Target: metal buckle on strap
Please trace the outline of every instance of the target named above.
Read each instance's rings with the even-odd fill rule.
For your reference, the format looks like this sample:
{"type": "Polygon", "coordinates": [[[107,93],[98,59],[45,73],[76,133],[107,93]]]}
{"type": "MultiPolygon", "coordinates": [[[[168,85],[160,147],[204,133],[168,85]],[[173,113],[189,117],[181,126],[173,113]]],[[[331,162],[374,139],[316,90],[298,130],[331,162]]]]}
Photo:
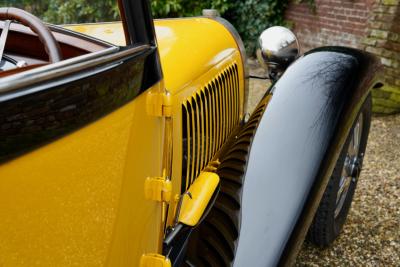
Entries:
{"type": "Polygon", "coordinates": [[[11,23],[11,20],[6,20],[0,37],[0,60],[1,60],[3,56],[7,38],[11,23]]]}

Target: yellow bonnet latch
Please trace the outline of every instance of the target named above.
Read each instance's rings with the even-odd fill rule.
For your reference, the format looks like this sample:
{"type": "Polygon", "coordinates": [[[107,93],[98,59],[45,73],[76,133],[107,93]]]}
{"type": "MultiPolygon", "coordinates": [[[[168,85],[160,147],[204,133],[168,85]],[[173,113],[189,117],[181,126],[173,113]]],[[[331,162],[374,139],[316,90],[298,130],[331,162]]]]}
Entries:
{"type": "Polygon", "coordinates": [[[172,98],[169,92],[167,91],[162,93],[156,92],[149,92],[147,96],[147,111],[149,115],[160,117],[171,117],[172,115],[172,98]]]}
{"type": "Polygon", "coordinates": [[[162,255],[158,254],[143,254],[140,260],[140,267],[171,267],[171,261],[166,257],[162,255]]]}
{"type": "Polygon", "coordinates": [[[165,176],[163,177],[148,177],[145,181],[145,195],[146,199],[161,202],[169,202],[171,198],[172,190],[172,185],[171,181],[166,179],[165,176]]]}

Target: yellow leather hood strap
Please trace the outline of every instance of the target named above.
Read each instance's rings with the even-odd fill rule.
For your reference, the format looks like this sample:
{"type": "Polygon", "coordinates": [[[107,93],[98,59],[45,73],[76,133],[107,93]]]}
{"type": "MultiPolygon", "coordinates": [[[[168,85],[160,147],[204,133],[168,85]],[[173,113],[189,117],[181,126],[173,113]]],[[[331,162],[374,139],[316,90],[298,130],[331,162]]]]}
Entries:
{"type": "Polygon", "coordinates": [[[208,205],[219,183],[220,179],[218,175],[214,173],[208,172],[202,172],[198,178],[194,182],[190,187],[183,197],[182,204],[179,214],[178,221],[184,224],[189,226],[193,226],[197,225],[208,205]]]}

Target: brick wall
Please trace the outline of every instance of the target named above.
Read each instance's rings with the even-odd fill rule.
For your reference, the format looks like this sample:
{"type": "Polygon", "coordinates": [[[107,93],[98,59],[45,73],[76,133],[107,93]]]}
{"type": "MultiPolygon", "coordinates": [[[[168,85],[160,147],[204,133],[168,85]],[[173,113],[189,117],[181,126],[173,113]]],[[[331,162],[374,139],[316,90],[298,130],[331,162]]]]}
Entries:
{"type": "Polygon", "coordinates": [[[307,3],[297,4],[292,2],[289,6],[286,12],[286,19],[293,22],[293,28],[300,40],[303,50],[307,51],[312,48],[325,45],[345,45],[359,48],[363,48],[362,38],[366,36],[368,31],[366,27],[371,8],[374,0],[316,0],[315,9],[313,11],[307,3]]]}
{"type": "Polygon", "coordinates": [[[385,86],[379,90],[373,91],[374,103],[374,111],[380,113],[393,113],[400,112],[400,4],[400,0],[379,0],[374,4],[368,24],[369,31],[367,36],[364,40],[365,50],[374,54],[380,57],[381,61],[385,68],[385,86]]]}
{"type": "Polygon", "coordinates": [[[293,28],[300,41],[303,52],[315,47],[330,45],[337,45],[353,47],[368,51],[375,54],[381,58],[381,62],[385,67],[384,87],[373,92],[374,100],[374,111],[380,113],[391,113],[400,112],[400,7],[399,0],[315,0],[315,7],[314,11],[307,3],[298,3],[295,0],[290,3],[285,15],[286,19],[293,24],[293,28]]]}

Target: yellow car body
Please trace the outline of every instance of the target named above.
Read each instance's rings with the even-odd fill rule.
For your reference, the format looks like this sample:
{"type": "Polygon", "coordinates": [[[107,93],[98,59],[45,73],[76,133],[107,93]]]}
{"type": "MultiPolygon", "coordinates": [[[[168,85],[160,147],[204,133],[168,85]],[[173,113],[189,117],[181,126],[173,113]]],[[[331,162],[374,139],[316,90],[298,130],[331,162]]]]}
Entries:
{"type": "MultiPolygon", "coordinates": [[[[308,230],[313,223],[318,210],[322,199],[336,209],[335,199],[325,199],[324,192],[331,190],[327,197],[338,195],[341,176],[333,171],[339,168],[346,172],[348,184],[358,178],[369,132],[371,88],[379,88],[379,61],[364,51],[342,47],[319,48],[300,56],[297,39],[289,30],[279,27],[260,37],[260,59],[268,65],[268,76],[273,82],[251,115],[246,114],[249,74],[246,69],[246,52],[240,37],[232,25],[211,10],[206,10],[203,17],[153,20],[148,0],[118,0],[122,22],[55,26],[45,24],[28,12],[14,8],[0,8],[0,140],[0,266],[102,266],[177,267],[185,263],[190,266],[290,266],[294,261],[308,230]],[[353,143],[357,132],[359,148],[349,161],[345,154],[351,138],[353,143]],[[334,181],[336,186],[326,186],[334,181]]],[[[336,228],[321,223],[314,229],[314,236],[324,236],[326,228],[331,235],[330,243],[336,238],[347,216],[348,209],[339,212],[339,217],[324,217],[319,221],[338,223],[336,228]]],[[[350,207],[352,195],[340,202],[350,207]]]]}
{"type": "MultiPolygon", "coordinates": [[[[160,253],[164,230],[162,204],[145,199],[144,184],[147,177],[162,176],[164,124],[165,119],[147,114],[148,95],[166,88],[172,96],[173,142],[172,181],[174,197],[181,195],[182,157],[182,117],[181,104],[197,93],[211,80],[233,63],[237,64],[239,73],[244,71],[241,57],[235,40],[222,24],[207,18],[186,18],[188,19],[155,20],[155,26],[164,79],[136,99],[105,117],[73,133],[2,165],[0,169],[0,266],[137,266],[142,255],[148,253],[160,253]],[[214,36],[204,43],[204,36],[214,36]]],[[[121,22],[70,26],[67,28],[119,45],[124,45],[125,39],[121,22]]],[[[244,75],[240,75],[240,107],[244,106],[244,75]]],[[[243,108],[238,119],[243,116],[243,108]]],[[[172,222],[172,213],[168,222],[172,222]]]]}

